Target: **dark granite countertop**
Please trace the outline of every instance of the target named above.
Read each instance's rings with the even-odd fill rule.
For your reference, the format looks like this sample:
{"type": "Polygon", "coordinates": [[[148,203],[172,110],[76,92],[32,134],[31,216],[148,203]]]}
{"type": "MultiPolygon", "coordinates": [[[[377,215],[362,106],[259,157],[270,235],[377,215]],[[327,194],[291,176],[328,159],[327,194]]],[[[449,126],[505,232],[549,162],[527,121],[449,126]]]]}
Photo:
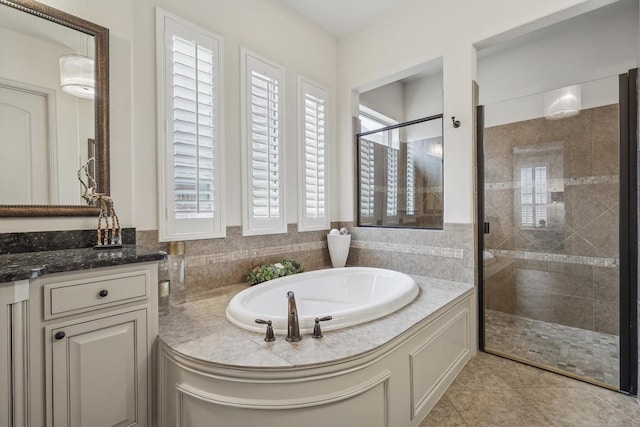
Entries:
{"type": "Polygon", "coordinates": [[[36,252],[30,252],[0,255],[0,284],[8,282],[33,278],[46,274],[79,270],[143,262],[162,260],[167,255],[163,252],[139,246],[125,244],[122,248],[114,249],[96,249],[90,248],[55,250],[36,252]]]}

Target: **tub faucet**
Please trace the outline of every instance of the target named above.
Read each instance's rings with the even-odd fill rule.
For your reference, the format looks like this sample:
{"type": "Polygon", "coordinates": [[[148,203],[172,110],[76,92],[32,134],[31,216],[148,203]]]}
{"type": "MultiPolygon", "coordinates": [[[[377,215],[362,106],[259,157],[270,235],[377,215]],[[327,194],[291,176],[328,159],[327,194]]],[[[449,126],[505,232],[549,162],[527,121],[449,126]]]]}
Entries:
{"type": "Polygon", "coordinates": [[[288,304],[288,329],[286,340],[290,342],[296,342],[301,340],[299,328],[299,324],[297,312],[297,308],[294,294],[291,290],[287,292],[288,304]]]}

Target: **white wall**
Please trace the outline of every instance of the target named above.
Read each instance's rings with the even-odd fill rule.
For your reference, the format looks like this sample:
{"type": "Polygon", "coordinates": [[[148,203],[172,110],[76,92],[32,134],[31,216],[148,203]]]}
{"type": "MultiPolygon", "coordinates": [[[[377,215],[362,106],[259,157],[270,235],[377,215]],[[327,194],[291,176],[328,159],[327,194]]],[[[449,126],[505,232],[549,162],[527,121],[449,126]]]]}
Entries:
{"type": "Polygon", "coordinates": [[[443,76],[441,71],[436,73],[427,75],[421,78],[412,79],[403,84],[403,94],[405,113],[405,121],[409,121],[437,114],[442,113],[443,103],[443,76]]]}
{"type": "MultiPolygon", "coordinates": [[[[111,191],[122,226],[136,226],[140,230],[157,229],[155,56],[155,5],[159,6],[217,34],[224,38],[224,101],[226,192],[225,202],[227,225],[240,225],[241,211],[240,138],[240,46],[245,47],[282,65],[285,69],[285,135],[287,223],[297,222],[297,142],[296,103],[297,72],[329,88],[329,108],[328,132],[334,153],[336,105],[336,41],[277,0],[220,0],[212,1],[190,0],[113,0],[109,1],[43,0],[47,4],[110,29],[111,191]]],[[[96,218],[47,218],[43,219],[0,219],[0,232],[32,231],[95,228],[96,218]]],[[[338,184],[334,179],[330,190],[335,194],[338,184]]]]}
{"type": "Polygon", "coordinates": [[[405,115],[404,86],[401,82],[397,81],[360,94],[359,103],[398,122],[405,122],[405,115]]]}
{"type": "Polygon", "coordinates": [[[607,3],[603,1],[566,0],[541,0],[534,2],[516,2],[508,0],[459,0],[454,2],[446,0],[406,1],[396,10],[338,43],[338,132],[340,187],[338,221],[349,221],[353,219],[353,155],[350,117],[355,113],[353,98],[355,90],[385,79],[395,80],[394,76],[441,56],[443,57],[444,117],[455,116],[463,125],[455,130],[449,121],[445,121],[445,223],[473,223],[473,136],[475,131],[473,124],[472,82],[476,77],[476,52],[474,44],[525,25],[539,27],[560,17],[551,15],[559,13],[564,17],[578,12],[566,10],[574,6],[583,11],[607,3]],[[366,47],[376,46],[375,53],[366,47]]]}
{"type": "Polygon", "coordinates": [[[542,92],[566,86],[618,75],[636,67],[636,58],[638,38],[638,0],[622,0],[616,3],[566,21],[552,27],[519,37],[501,45],[483,50],[478,53],[477,78],[480,88],[480,104],[488,104],[542,92]]]}
{"type": "Polygon", "coordinates": [[[637,0],[623,0],[585,15],[576,17],[552,27],[519,37],[501,45],[483,50],[478,54],[477,77],[480,88],[480,103],[487,106],[485,121],[487,126],[524,120],[543,116],[542,92],[570,85],[587,82],[582,89],[582,108],[591,108],[618,102],[617,76],[637,66],[637,53],[639,25],[637,0]],[[514,100],[502,105],[492,105],[505,100],[514,100]],[[491,117],[489,113],[497,111],[496,117],[491,117]]]}

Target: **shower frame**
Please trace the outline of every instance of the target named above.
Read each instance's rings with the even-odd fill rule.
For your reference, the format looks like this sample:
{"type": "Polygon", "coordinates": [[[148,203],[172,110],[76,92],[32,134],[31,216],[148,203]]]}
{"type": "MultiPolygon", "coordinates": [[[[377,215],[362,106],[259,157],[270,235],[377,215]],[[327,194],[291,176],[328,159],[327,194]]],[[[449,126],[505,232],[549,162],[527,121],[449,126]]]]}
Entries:
{"type": "MultiPolygon", "coordinates": [[[[619,86],[619,195],[619,246],[620,356],[620,391],[637,396],[638,379],[638,198],[638,69],[633,69],[618,76],[619,86]]],[[[485,352],[484,270],[483,259],[484,243],[484,234],[489,232],[489,224],[485,222],[484,195],[484,105],[476,105],[476,184],[477,244],[476,257],[478,276],[478,329],[479,349],[485,352]]],[[[574,375],[515,358],[518,361],[570,376],[574,375]]]]}

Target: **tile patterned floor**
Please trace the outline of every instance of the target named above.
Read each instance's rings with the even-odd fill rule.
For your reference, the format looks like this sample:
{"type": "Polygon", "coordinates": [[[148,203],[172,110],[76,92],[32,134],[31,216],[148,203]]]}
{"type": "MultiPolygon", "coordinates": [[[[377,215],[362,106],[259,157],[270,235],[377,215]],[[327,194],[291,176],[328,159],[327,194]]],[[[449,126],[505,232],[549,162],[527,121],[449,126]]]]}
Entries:
{"type": "Polygon", "coordinates": [[[619,337],[613,335],[535,320],[491,310],[485,310],[485,348],[494,350],[582,376],[614,386],[619,386],[619,337]]]}
{"type": "Polygon", "coordinates": [[[457,426],[482,427],[487,426],[524,427],[535,426],[568,427],[612,426],[629,427],[640,427],[640,406],[635,398],[486,353],[479,353],[464,368],[442,398],[423,421],[419,427],[440,427],[457,426]]]}

